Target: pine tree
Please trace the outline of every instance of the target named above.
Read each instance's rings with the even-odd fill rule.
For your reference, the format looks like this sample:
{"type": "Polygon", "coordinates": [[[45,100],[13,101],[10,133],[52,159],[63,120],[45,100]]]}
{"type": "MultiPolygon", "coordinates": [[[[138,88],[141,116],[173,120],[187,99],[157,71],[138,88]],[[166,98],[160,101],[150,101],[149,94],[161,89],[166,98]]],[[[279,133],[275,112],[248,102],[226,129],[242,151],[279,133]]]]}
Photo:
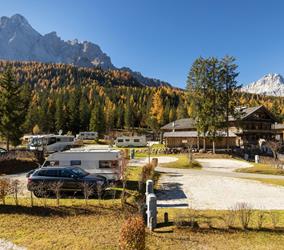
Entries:
{"type": "Polygon", "coordinates": [[[89,130],[90,116],[90,111],[88,103],[86,97],[82,95],[80,101],[79,111],[80,113],[80,130],[83,131],[87,131],[89,130]]]}
{"type": "Polygon", "coordinates": [[[80,129],[80,113],[79,109],[80,99],[80,91],[77,87],[75,90],[70,93],[69,98],[67,105],[68,115],[68,127],[72,134],[76,134],[79,133],[80,129]]]}
{"type": "Polygon", "coordinates": [[[66,116],[63,105],[63,99],[62,95],[59,94],[56,99],[55,110],[55,128],[58,133],[61,130],[66,131],[64,130],[68,131],[68,129],[66,127],[66,116]]]}
{"type": "Polygon", "coordinates": [[[0,110],[0,131],[2,136],[6,138],[7,150],[9,150],[10,141],[14,146],[20,144],[20,139],[24,132],[23,125],[26,114],[26,107],[24,90],[18,82],[16,81],[11,68],[9,68],[1,75],[0,82],[0,101],[1,105],[0,110]]]}
{"type": "Polygon", "coordinates": [[[90,125],[89,126],[91,131],[94,131],[99,133],[100,134],[105,131],[105,124],[103,112],[103,109],[101,105],[102,104],[96,103],[92,110],[91,115],[90,121],[90,125]]]}

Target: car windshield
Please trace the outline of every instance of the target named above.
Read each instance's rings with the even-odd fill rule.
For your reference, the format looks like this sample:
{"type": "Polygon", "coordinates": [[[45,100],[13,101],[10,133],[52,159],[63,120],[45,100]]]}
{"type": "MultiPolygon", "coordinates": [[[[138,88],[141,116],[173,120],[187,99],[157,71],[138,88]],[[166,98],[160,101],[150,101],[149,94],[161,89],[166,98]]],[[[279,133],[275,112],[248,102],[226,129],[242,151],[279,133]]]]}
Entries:
{"type": "Polygon", "coordinates": [[[80,168],[72,168],[72,173],[76,174],[77,176],[81,176],[80,177],[89,175],[89,173],[80,168]]]}

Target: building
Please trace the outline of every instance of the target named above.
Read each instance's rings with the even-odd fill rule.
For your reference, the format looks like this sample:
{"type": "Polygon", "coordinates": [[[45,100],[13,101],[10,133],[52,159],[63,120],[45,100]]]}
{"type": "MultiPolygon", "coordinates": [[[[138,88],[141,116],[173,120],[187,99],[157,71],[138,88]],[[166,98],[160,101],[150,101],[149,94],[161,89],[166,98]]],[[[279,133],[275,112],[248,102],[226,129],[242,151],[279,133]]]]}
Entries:
{"type": "MultiPolygon", "coordinates": [[[[239,108],[240,116],[238,119],[231,117],[229,119],[229,135],[228,140],[224,131],[219,131],[216,140],[216,148],[226,148],[227,143],[227,139],[230,147],[238,146],[243,147],[258,147],[260,139],[283,138],[284,129],[275,129],[277,122],[277,120],[274,115],[263,106],[259,106],[255,107],[249,107],[239,108]]],[[[161,128],[165,144],[169,147],[180,147],[185,146],[190,142],[194,142],[194,147],[199,147],[200,143],[202,144],[203,138],[198,136],[194,120],[190,118],[184,119],[177,120],[166,125],[161,128]]],[[[206,137],[206,147],[212,148],[212,141],[206,137]]]]}

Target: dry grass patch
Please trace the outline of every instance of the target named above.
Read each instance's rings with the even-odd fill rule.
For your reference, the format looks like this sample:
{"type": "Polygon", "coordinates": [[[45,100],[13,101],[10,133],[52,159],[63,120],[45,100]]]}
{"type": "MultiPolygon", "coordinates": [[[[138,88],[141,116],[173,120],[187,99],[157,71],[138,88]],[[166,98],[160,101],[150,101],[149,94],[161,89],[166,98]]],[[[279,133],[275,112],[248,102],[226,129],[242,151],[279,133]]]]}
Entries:
{"type": "Polygon", "coordinates": [[[161,163],[160,166],[162,167],[171,168],[175,168],[192,169],[200,169],[202,168],[201,164],[193,160],[190,164],[188,154],[181,154],[179,155],[174,155],[172,156],[177,158],[177,161],[173,162],[165,163],[161,163]]]}
{"type": "Polygon", "coordinates": [[[236,170],[236,172],[247,173],[265,174],[276,175],[284,175],[284,169],[279,169],[274,166],[267,164],[253,164],[253,166],[248,168],[240,168],[236,170]]]}

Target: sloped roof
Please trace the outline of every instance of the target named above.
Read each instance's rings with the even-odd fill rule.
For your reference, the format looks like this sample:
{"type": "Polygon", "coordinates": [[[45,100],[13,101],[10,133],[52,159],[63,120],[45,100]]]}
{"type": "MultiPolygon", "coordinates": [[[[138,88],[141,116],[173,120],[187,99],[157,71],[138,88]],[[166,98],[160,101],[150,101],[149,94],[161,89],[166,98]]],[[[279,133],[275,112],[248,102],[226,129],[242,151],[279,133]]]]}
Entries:
{"type": "Polygon", "coordinates": [[[178,130],[191,129],[195,129],[195,123],[194,119],[190,118],[183,118],[185,119],[180,119],[173,122],[167,124],[160,128],[163,130],[174,130],[172,129],[178,130]]]}
{"type": "MultiPolygon", "coordinates": [[[[264,106],[263,105],[259,105],[261,106],[249,107],[241,108],[240,111],[241,111],[241,115],[240,119],[242,120],[246,118],[258,110],[262,108],[263,108],[270,117],[272,120],[277,121],[276,117],[264,106]]],[[[231,116],[229,117],[229,121],[234,121],[237,119],[231,116]]]]}
{"type": "MultiPolygon", "coordinates": [[[[163,136],[165,138],[184,138],[197,137],[198,135],[197,131],[177,131],[173,132],[165,132],[163,136]]],[[[217,137],[224,137],[226,136],[226,132],[222,131],[218,131],[217,133],[217,137]]],[[[230,131],[229,132],[229,137],[237,137],[236,134],[230,131]]]]}

